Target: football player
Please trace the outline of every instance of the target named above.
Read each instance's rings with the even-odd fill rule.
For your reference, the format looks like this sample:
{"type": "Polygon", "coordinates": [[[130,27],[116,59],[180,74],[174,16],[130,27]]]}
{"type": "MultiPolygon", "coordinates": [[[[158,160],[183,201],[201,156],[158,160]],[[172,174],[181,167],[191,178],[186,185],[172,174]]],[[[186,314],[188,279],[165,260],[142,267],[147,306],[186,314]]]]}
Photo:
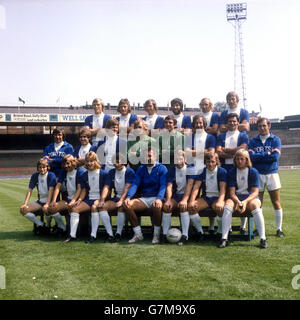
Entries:
{"type": "Polygon", "coordinates": [[[64,170],[60,176],[58,177],[58,181],[55,187],[53,195],[52,200],[49,206],[49,213],[55,220],[57,224],[58,228],[58,234],[64,235],[66,231],[66,227],[62,219],[61,212],[71,212],[73,207],[79,205],[81,201],[79,198],[81,191],[80,178],[84,171],[82,168],[76,168],[77,162],[75,157],[71,155],[67,155],[63,157],[62,165],[64,170]],[[60,190],[62,184],[64,184],[66,188],[67,194],[67,199],[58,201],[57,200],[60,190]]]}
{"type": "Polygon", "coordinates": [[[182,236],[177,245],[183,245],[188,239],[188,235],[190,220],[189,213],[187,210],[187,204],[193,185],[194,181],[190,175],[189,168],[185,163],[184,152],[179,150],[176,155],[175,160],[175,166],[169,169],[167,177],[167,184],[165,200],[163,207],[162,220],[163,238],[163,242],[167,242],[166,236],[168,231],[171,227],[171,221],[172,213],[180,213],[180,218],[182,230],[182,236]]]}
{"type": "Polygon", "coordinates": [[[260,118],[257,123],[259,134],[249,141],[249,154],[254,167],[259,171],[259,196],[262,203],[265,189],[268,190],[273,207],[277,230],[276,234],[279,238],[284,236],[282,230],[282,224],[283,212],[280,200],[280,191],[281,187],[280,178],[278,173],[279,159],[281,152],[281,139],[270,132],[271,124],[267,118],[260,118]]]}
{"type": "Polygon", "coordinates": [[[138,219],[138,213],[151,207],[154,227],[154,231],[152,243],[155,244],[160,243],[160,235],[163,200],[166,189],[166,179],[168,170],[165,166],[157,161],[158,157],[156,150],[150,147],[144,153],[147,160],[147,164],[141,165],[136,172],[134,180],[130,187],[126,198],[124,202],[124,206],[127,213],[134,232],[134,237],[128,241],[131,243],[143,240],[143,234],[138,219]],[[139,189],[141,197],[137,198],[133,198],[139,189]]]}
{"type": "MultiPolygon", "coordinates": [[[[211,207],[217,215],[218,229],[217,233],[221,236],[222,230],[222,215],[224,208],[226,191],[227,181],[227,171],[220,166],[220,162],[217,153],[212,152],[205,155],[205,164],[206,166],[200,175],[193,176],[195,181],[188,206],[188,209],[190,213],[191,220],[199,233],[200,231],[200,239],[203,238],[203,231],[200,217],[198,212],[211,207]],[[202,188],[202,194],[199,198],[200,188],[202,188]]],[[[210,225],[209,232],[210,234],[214,234],[214,226],[210,225]]]]}
{"type": "Polygon", "coordinates": [[[109,184],[104,186],[104,189],[107,189],[106,193],[108,193],[108,190],[114,190],[114,197],[111,199],[104,202],[99,201],[98,206],[102,211],[104,210],[109,212],[117,211],[117,228],[115,236],[115,240],[119,241],[121,238],[123,227],[125,223],[126,218],[124,209],[123,204],[127,195],[129,188],[135,177],[135,173],[133,169],[126,167],[126,159],[121,153],[116,153],[113,158],[114,166],[115,168],[110,170],[108,173],[109,179],[109,184]]]}
{"type": "Polygon", "coordinates": [[[225,248],[228,244],[228,235],[232,221],[232,215],[233,211],[243,213],[247,210],[251,211],[256,226],[260,237],[260,248],[267,248],[268,245],[266,240],[264,218],[261,207],[261,203],[258,197],[259,191],[259,173],[252,165],[248,151],[241,149],[236,152],[234,159],[234,166],[228,173],[229,199],[226,200],[222,218],[222,239],[219,248],[225,248]]]}
{"type": "Polygon", "coordinates": [[[239,117],[239,119],[238,130],[242,132],[243,131],[250,131],[250,125],[249,123],[250,119],[249,112],[245,109],[238,106],[239,101],[239,97],[237,93],[233,91],[232,91],[227,94],[226,98],[227,104],[229,108],[223,111],[220,116],[219,123],[219,127],[220,133],[225,133],[228,131],[228,127],[226,126],[228,114],[232,113],[236,113],[239,117]]]}
{"type": "Polygon", "coordinates": [[[215,112],[213,112],[213,105],[212,101],[208,98],[204,98],[199,102],[200,110],[201,110],[200,115],[204,116],[206,120],[207,125],[205,129],[206,132],[215,136],[217,136],[218,132],[219,124],[219,114],[215,112]]]}
{"type": "Polygon", "coordinates": [[[99,141],[103,141],[103,135],[105,134],[102,129],[104,129],[107,121],[108,119],[113,118],[109,115],[104,113],[104,110],[105,106],[103,100],[99,98],[95,98],[92,103],[92,104],[94,111],[94,115],[87,116],[85,119],[84,126],[90,128],[91,130],[92,140],[92,144],[93,146],[97,146],[99,142],[99,141]]]}
{"type": "Polygon", "coordinates": [[[37,172],[33,173],[30,179],[29,185],[24,202],[20,208],[20,213],[27,219],[35,224],[34,232],[40,235],[49,234],[50,230],[41,220],[37,218],[36,213],[42,209],[43,214],[47,215],[52,197],[54,188],[56,184],[56,177],[54,173],[50,171],[50,166],[47,160],[42,158],[37,161],[37,172]],[[38,195],[38,200],[34,202],[28,203],[32,194],[32,192],[35,187],[37,187],[38,195]]]}
{"type": "Polygon", "coordinates": [[[109,215],[108,215],[107,211],[102,211],[98,212],[98,203],[100,198],[104,200],[107,196],[103,194],[103,188],[105,184],[108,184],[108,175],[105,171],[101,169],[96,153],[91,151],[86,154],[85,161],[85,166],[87,170],[82,175],[80,180],[81,188],[81,193],[78,199],[77,199],[80,203],[72,208],[70,216],[70,236],[64,242],[68,242],[76,240],[76,235],[79,222],[79,215],[84,212],[91,211],[91,222],[92,226],[91,235],[87,243],[93,242],[96,240],[99,223],[99,217],[101,218],[107,233],[107,240],[112,243],[113,237],[112,228],[109,215]]]}

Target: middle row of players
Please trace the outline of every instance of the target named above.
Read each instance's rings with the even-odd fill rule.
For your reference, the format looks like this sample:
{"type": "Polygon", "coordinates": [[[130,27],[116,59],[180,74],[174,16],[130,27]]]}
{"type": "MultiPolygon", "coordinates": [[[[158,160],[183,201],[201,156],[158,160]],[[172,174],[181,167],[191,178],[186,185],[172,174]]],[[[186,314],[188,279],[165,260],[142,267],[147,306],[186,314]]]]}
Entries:
{"type": "Polygon", "coordinates": [[[186,154],[186,163],[193,164],[197,173],[203,169],[204,165],[204,154],[208,151],[215,151],[219,154],[222,165],[227,169],[232,168],[233,156],[238,149],[242,148],[246,149],[249,141],[247,133],[239,131],[239,115],[232,113],[227,116],[227,121],[226,126],[228,131],[216,137],[206,132],[206,121],[204,117],[198,115],[194,116],[192,126],[192,132],[184,135],[180,131],[176,130],[176,119],[172,116],[167,116],[164,120],[164,131],[158,132],[154,130],[149,131],[146,123],[142,120],[135,121],[133,130],[128,137],[123,138],[118,134],[119,126],[117,119],[109,119],[106,125],[106,129],[103,133],[103,137],[95,147],[90,144],[91,135],[90,129],[85,127],[79,133],[80,145],[74,149],[71,145],[67,143],[57,150],[55,146],[63,144],[64,135],[58,128],[53,131],[54,144],[49,145],[44,152],[44,157],[50,161],[51,170],[57,175],[61,168],[61,162],[63,155],[70,153],[76,157],[82,166],[85,154],[89,151],[96,151],[101,164],[107,171],[113,168],[112,156],[117,152],[127,154],[128,160],[131,167],[136,170],[141,162],[140,155],[140,151],[150,144],[159,151],[159,160],[169,168],[174,166],[174,152],[178,149],[188,151],[186,154]],[[154,136],[157,132],[158,136],[154,136]]]}

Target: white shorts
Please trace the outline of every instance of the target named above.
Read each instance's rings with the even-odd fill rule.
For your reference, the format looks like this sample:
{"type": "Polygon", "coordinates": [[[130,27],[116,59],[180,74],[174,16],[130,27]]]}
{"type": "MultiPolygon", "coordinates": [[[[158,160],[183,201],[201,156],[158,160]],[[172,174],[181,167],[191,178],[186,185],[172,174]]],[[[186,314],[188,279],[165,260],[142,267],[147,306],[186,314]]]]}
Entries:
{"type": "Polygon", "coordinates": [[[140,197],[142,198],[137,198],[141,201],[148,207],[146,208],[150,208],[154,202],[157,198],[155,197],[140,197]]]}
{"type": "Polygon", "coordinates": [[[265,190],[265,188],[269,191],[271,191],[276,190],[281,188],[281,185],[279,175],[278,173],[273,173],[275,174],[269,174],[265,175],[259,174],[259,191],[261,192],[265,190]]]}

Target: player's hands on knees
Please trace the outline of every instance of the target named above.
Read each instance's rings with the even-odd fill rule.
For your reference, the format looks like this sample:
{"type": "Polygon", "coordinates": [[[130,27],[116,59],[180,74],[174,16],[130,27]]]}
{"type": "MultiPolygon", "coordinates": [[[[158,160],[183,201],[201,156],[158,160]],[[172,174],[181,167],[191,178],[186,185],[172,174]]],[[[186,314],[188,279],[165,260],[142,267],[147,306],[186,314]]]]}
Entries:
{"type": "Polygon", "coordinates": [[[68,206],[70,209],[74,207],[78,207],[81,203],[83,201],[79,199],[77,200],[72,203],[72,200],[68,205],[68,206]]]}
{"type": "Polygon", "coordinates": [[[188,206],[187,201],[183,200],[181,201],[180,201],[178,205],[180,210],[180,211],[184,212],[187,211],[188,206]]]}
{"type": "Polygon", "coordinates": [[[125,208],[126,208],[130,209],[132,205],[132,200],[128,198],[126,198],[123,204],[125,208]]]}
{"type": "Polygon", "coordinates": [[[222,202],[217,201],[215,204],[215,210],[218,212],[223,212],[224,208],[224,203],[222,202]]]}
{"type": "Polygon", "coordinates": [[[116,207],[119,208],[122,206],[124,201],[123,200],[119,200],[116,204],[116,207]]]}
{"type": "Polygon", "coordinates": [[[76,202],[76,201],[72,199],[67,205],[68,209],[70,209],[74,207],[76,202]]]}
{"type": "Polygon", "coordinates": [[[47,216],[50,215],[49,210],[49,203],[48,205],[47,203],[43,205],[42,208],[43,213],[47,216]]]}
{"type": "Polygon", "coordinates": [[[188,206],[188,210],[191,211],[196,212],[197,210],[197,205],[196,201],[192,201],[190,202],[189,202],[188,206]]]}
{"type": "Polygon", "coordinates": [[[244,213],[246,211],[247,207],[247,203],[244,201],[242,201],[242,204],[241,213],[244,213]]]}
{"type": "Polygon", "coordinates": [[[167,200],[164,204],[165,209],[167,210],[165,211],[170,211],[171,209],[172,204],[170,200],[167,200]]]}
{"type": "Polygon", "coordinates": [[[160,199],[156,199],[153,204],[153,207],[159,209],[163,208],[162,207],[162,201],[160,199]]]}
{"type": "Polygon", "coordinates": [[[23,204],[20,208],[20,213],[25,214],[26,210],[27,208],[28,210],[28,205],[23,204]]]}
{"type": "Polygon", "coordinates": [[[245,212],[246,208],[246,203],[244,201],[240,201],[236,203],[235,209],[236,211],[241,213],[245,212]]]}
{"type": "Polygon", "coordinates": [[[56,202],[51,202],[49,205],[49,210],[48,208],[49,212],[54,212],[55,211],[57,206],[56,202]]]}
{"type": "Polygon", "coordinates": [[[105,201],[102,199],[98,199],[100,200],[96,200],[94,203],[94,204],[97,208],[101,208],[100,209],[104,207],[105,201]]]}

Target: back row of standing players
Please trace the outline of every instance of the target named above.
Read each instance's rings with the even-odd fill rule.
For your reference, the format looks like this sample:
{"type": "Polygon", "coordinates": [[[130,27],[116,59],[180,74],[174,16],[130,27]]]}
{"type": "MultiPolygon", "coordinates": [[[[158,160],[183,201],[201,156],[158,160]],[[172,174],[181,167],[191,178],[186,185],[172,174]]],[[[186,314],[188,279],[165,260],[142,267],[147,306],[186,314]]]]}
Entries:
{"type": "MultiPolygon", "coordinates": [[[[252,211],[261,240],[261,247],[267,247],[265,236],[263,216],[261,209],[264,191],[267,187],[274,208],[277,236],[282,237],[282,210],[280,202],[280,182],[278,172],[278,161],[281,150],[281,140],[270,132],[270,122],[265,117],[258,121],[258,135],[250,141],[245,131],[249,131],[249,115],[247,110],[238,108],[238,95],[234,92],[229,92],[226,97],[228,108],[220,116],[214,112],[212,103],[207,97],[200,101],[200,114],[191,118],[183,114],[183,102],[177,98],[171,101],[172,115],[163,118],[158,115],[155,101],[151,99],[145,102],[144,107],[149,116],[139,119],[132,113],[128,99],[121,99],[118,108],[120,116],[115,119],[104,113],[104,102],[100,99],[94,99],[93,104],[95,114],[87,117],[85,121],[85,126],[80,132],[80,145],[75,149],[65,141],[63,132],[57,129],[53,131],[54,142],[45,148],[44,157],[56,177],[53,181],[58,182],[52,196],[45,197],[32,207],[28,206],[28,192],[24,203],[21,208],[21,212],[25,217],[39,225],[40,229],[46,228],[35,216],[33,212],[38,206],[49,207],[45,212],[53,215],[61,229],[65,229],[59,211],[67,208],[71,213],[71,231],[67,241],[75,240],[79,217],[79,213],[91,208],[92,216],[92,232],[88,242],[95,241],[100,218],[105,226],[109,241],[120,237],[126,212],[133,227],[134,237],[129,242],[135,242],[143,239],[137,213],[147,208],[152,208],[153,214],[154,232],[153,243],[160,242],[161,219],[163,227],[163,241],[171,222],[171,212],[179,209],[183,234],[180,245],[187,241],[189,221],[191,221],[198,231],[199,239],[204,238],[199,211],[211,206],[217,214],[218,234],[222,234],[220,247],[226,247],[232,214],[235,209],[243,212],[247,209],[252,211]],[[122,130],[138,132],[138,138],[127,143],[127,155],[139,156],[145,151],[145,166],[134,162],[127,169],[120,148],[122,139],[117,135],[122,130]],[[69,203],[56,201],[61,186],[71,171],[76,181],[75,167],[83,167],[85,171],[79,184],[81,192],[69,183],[69,187],[72,191],[68,198],[69,203]],[[118,228],[115,238],[112,233],[108,211],[118,210],[118,228]],[[189,137],[187,144],[182,141],[182,149],[186,152],[178,153],[177,143],[181,137],[189,137]],[[97,165],[98,157],[90,153],[91,150],[104,156],[102,169],[97,165]],[[158,162],[168,152],[171,162],[164,166],[158,162]],[[164,131],[172,134],[167,145],[163,142],[162,135],[164,131]],[[155,145],[155,139],[158,144],[159,153],[147,149],[150,144],[155,145]],[[102,178],[94,186],[91,172],[102,178]],[[115,190],[115,198],[107,201],[111,187],[115,190]],[[192,160],[191,165],[184,165],[188,155],[192,160]],[[100,135],[104,128],[109,129],[110,134],[100,135]],[[226,185],[235,192],[226,194],[226,185]],[[160,133],[156,140],[153,129],[160,133]],[[204,191],[199,198],[199,191],[201,185],[204,191]],[[173,192],[172,185],[177,186],[177,191],[173,192]],[[73,156],[65,158],[66,154],[73,156]]],[[[37,177],[32,177],[29,192],[37,184],[41,187],[37,177]]],[[[241,232],[245,232],[246,218],[241,220],[241,232]]],[[[214,218],[210,218],[210,233],[214,228],[214,218]]],[[[79,177],[81,169],[76,171],[79,177]]]]}

